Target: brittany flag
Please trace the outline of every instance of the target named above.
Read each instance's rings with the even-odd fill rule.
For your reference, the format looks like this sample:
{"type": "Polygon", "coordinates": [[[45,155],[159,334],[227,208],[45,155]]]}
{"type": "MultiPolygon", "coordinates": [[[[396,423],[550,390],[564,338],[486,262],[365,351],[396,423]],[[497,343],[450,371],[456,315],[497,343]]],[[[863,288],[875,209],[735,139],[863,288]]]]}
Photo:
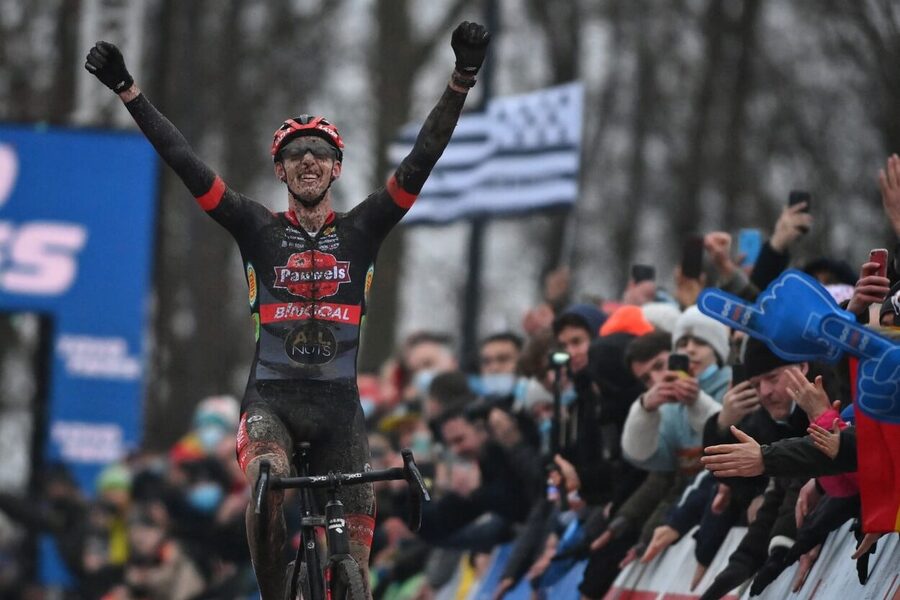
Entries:
{"type": "MultiPolygon", "coordinates": [[[[489,101],[485,111],[461,115],[452,138],[403,223],[441,223],[482,214],[492,215],[517,213],[573,205],[577,199],[583,99],[583,85],[577,82],[544,89],[523,95],[502,97],[489,101]]],[[[411,124],[402,128],[398,138],[389,149],[390,160],[395,166],[406,156],[412,147],[421,124],[411,124]]]]}

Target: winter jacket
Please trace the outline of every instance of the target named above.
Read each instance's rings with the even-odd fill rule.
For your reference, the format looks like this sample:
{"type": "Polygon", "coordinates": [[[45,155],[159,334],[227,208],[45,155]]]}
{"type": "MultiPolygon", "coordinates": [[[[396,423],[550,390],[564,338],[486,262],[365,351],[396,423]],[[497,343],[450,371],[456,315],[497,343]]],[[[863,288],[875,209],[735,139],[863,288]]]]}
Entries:
{"type": "Polygon", "coordinates": [[[749,504],[749,498],[745,502],[739,497],[734,497],[721,512],[712,512],[712,503],[716,496],[719,488],[719,480],[708,471],[703,471],[693,479],[684,491],[678,503],[673,506],[666,517],[665,524],[676,530],[682,537],[696,525],[700,525],[692,536],[695,541],[695,557],[699,564],[706,566],[710,564],[727,536],[732,526],[739,520],[749,504]]]}
{"type": "Polygon", "coordinates": [[[536,454],[532,454],[529,460],[524,459],[527,453],[512,454],[506,449],[490,441],[484,446],[478,461],[481,474],[481,486],[465,497],[451,491],[440,498],[423,506],[422,527],[418,535],[427,541],[438,544],[444,542],[455,532],[461,529],[485,513],[492,512],[512,522],[521,522],[526,518],[539,492],[543,475],[536,454]]]}
{"type": "Polygon", "coordinates": [[[763,290],[783,272],[788,267],[790,256],[787,251],[783,254],[775,250],[771,245],[768,239],[762,246],[756,262],[750,276],[750,282],[759,290],[763,290]]]}
{"type": "MultiPolygon", "coordinates": [[[[796,405],[786,422],[776,422],[765,409],[761,407],[738,422],[738,428],[752,437],[763,446],[787,438],[805,435],[809,417],[796,405]]],[[[732,492],[732,499],[745,504],[765,490],[767,483],[766,475],[749,478],[720,478],[719,481],[729,486],[732,492]]],[[[735,444],[737,440],[729,429],[720,429],[716,415],[708,419],[703,432],[703,447],[724,444],[735,444]]]]}
{"type": "Polygon", "coordinates": [[[622,443],[623,455],[637,467],[654,471],[677,470],[683,473],[694,474],[700,471],[699,457],[702,453],[702,433],[707,419],[721,410],[721,400],[728,388],[731,378],[731,367],[722,367],[700,382],[700,393],[696,402],[691,407],[678,403],[668,403],[651,412],[643,408],[640,398],[632,404],[624,429],[622,443]]]}
{"type": "Polygon", "coordinates": [[[840,448],[837,456],[833,461],[814,446],[811,438],[807,436],[785,439],[769,444],[760,446],[766,474],[776,476],[797,476],[816,477],[857,471],[856,427],[852,425],[841,431],[840,448]]]}

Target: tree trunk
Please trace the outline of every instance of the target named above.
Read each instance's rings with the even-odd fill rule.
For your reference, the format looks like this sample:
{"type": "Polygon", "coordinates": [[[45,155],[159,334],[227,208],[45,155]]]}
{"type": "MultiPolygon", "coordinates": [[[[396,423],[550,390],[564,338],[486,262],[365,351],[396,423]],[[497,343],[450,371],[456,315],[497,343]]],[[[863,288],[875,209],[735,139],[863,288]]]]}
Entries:
{"type": "Polygon", "coordinates": [[[738,35],[739,53],[735,69],[730,103],[728,124],[725,137],[725,149],[722,162],[716,172],[721,173],[725,202],[722,222],[724,230],[732,231],[739,225],[752,220],[752,215],[740,211],[740,207],[748,205],[750,200],[746,183],[745,153],[744,149],[748,106],[751,100],[754,87],[754,77],[753,60],[757,52],[756,41],[756,31],[763,0],[745,0],[739,26],[738,35]]]}
{"type": "Polygon", "coordinates": [[[723,54],[722,49],[726,18],[723,12],[724,0],[711,0],[704,18],[705,52],[703,53],[707,60],[702,76],[691,105],[693,109],[693,122],[688,131],[689,146],[687,154],[679,169],[681,173],[681,189],[678,200],[670,206],[670,220],[676,241],[697,230],[701,223],[701,205],[699,196],[703,185],[706,163],[706,145],[711,117],[711,111],[715,102],[716,86],[722,63],[723,54]]]}
{"type": "MultiPolygon", "coordinates": [[[[471,0],[455,0],[431,35],[418,42],[413,37],[409,0],[392,0],[376,3],[375,18],[378,24],[377,38],[372,58],[373,85],[375,100],[375,187],[384,185],[390,166],[387,151],[399,128],[409,120],[412,106],[413,83],[417,73],[425,63],[438,43],[449,43],[449,29],[471,0]]],[[[379,251],[374,282],[370,294],[359,360],[360,371],[374,371],[391,355],[395,346],[394,341],[398,318],[398,304],[404,247],[404,228],[400,224],[387,237],[379,251]]],[[[443,90],[434,91],[435,102],[443,90]]],[[[448,80],[452,68],[449,64],[447,70],[448,80]]]]}

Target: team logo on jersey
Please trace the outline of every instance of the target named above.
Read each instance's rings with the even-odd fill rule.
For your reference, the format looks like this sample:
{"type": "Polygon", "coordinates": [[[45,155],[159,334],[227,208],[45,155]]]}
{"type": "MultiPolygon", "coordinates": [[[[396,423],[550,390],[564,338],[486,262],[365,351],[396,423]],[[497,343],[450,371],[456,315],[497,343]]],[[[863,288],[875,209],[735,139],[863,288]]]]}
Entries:
{"type": "Polygon", "coordinates": [[[334,360],[337,353],[337,341],[332,331],[327,327],[315,321],[310,321],[299,326],[290,331],[285,338],[285,351],[288,357],[294,362],[302,365],[313,366],[326,364],[334,360]]]}
{"type": "Polygon", "coordinates": [[[373,281],[374,275],[374,265],[371,265],[368,270],[366,276],[364,288],[364,296],[366,304],[368,304],[369,292],[373,281]]]}
{"type": "Polygon", "coordinates": [[[246,271],[248,286],[249,303],[251,308],[256,304],[258,290],[257,285],[257,279],[254,267],[249,263],[247,263],[246,271]]]}
{"type": "Polygon", "coordinates": [[[318,251],[307,250],[303,252],[292,254],[285,265],[275,267],[275,279],[272,287],[288,290],[291,294],[308,298],[321,298],[336,295],[341,284],[350,282],[350,261],[338,261],[334,255],[318,251]]]}

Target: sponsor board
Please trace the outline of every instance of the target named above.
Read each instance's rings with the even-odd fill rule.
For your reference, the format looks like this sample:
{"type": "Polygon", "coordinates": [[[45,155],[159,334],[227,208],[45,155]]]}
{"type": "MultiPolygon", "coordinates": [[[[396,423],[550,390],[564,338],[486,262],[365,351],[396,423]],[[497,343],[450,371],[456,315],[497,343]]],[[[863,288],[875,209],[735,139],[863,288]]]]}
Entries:
{"type": "Polygon", "coordinates": [[[138,380],[142,373],[140,358],[129,353],[127,341],[120,337],[103,337],[63,334],[57,339],[56,348],[57,355],[62,359],[67,373],[72,376],[90,379],[111,379],[138,380]]]}
{"type": "Polygon", "coordinates": [[[60,421],[53,424],[50,431],[51,440],[58,445],[61,458],[66,461],[76,463],[107,463],[119,460],[125,455],[123,429],[115,424],[107,423],[69,422],[60,421]]]}
{"type": "Polygon", "coordinates": [[[0,125],[0,312],[37,312],[52,322],[46,406],[46,443],[40,460],[64,462],[88,494],[105,463],[121,458],[124,449],[138,446],[141,436],[145,335],[149,304],[150,260],[152,254],[157,176],[156,152],[141,134],[0,125]]]}

